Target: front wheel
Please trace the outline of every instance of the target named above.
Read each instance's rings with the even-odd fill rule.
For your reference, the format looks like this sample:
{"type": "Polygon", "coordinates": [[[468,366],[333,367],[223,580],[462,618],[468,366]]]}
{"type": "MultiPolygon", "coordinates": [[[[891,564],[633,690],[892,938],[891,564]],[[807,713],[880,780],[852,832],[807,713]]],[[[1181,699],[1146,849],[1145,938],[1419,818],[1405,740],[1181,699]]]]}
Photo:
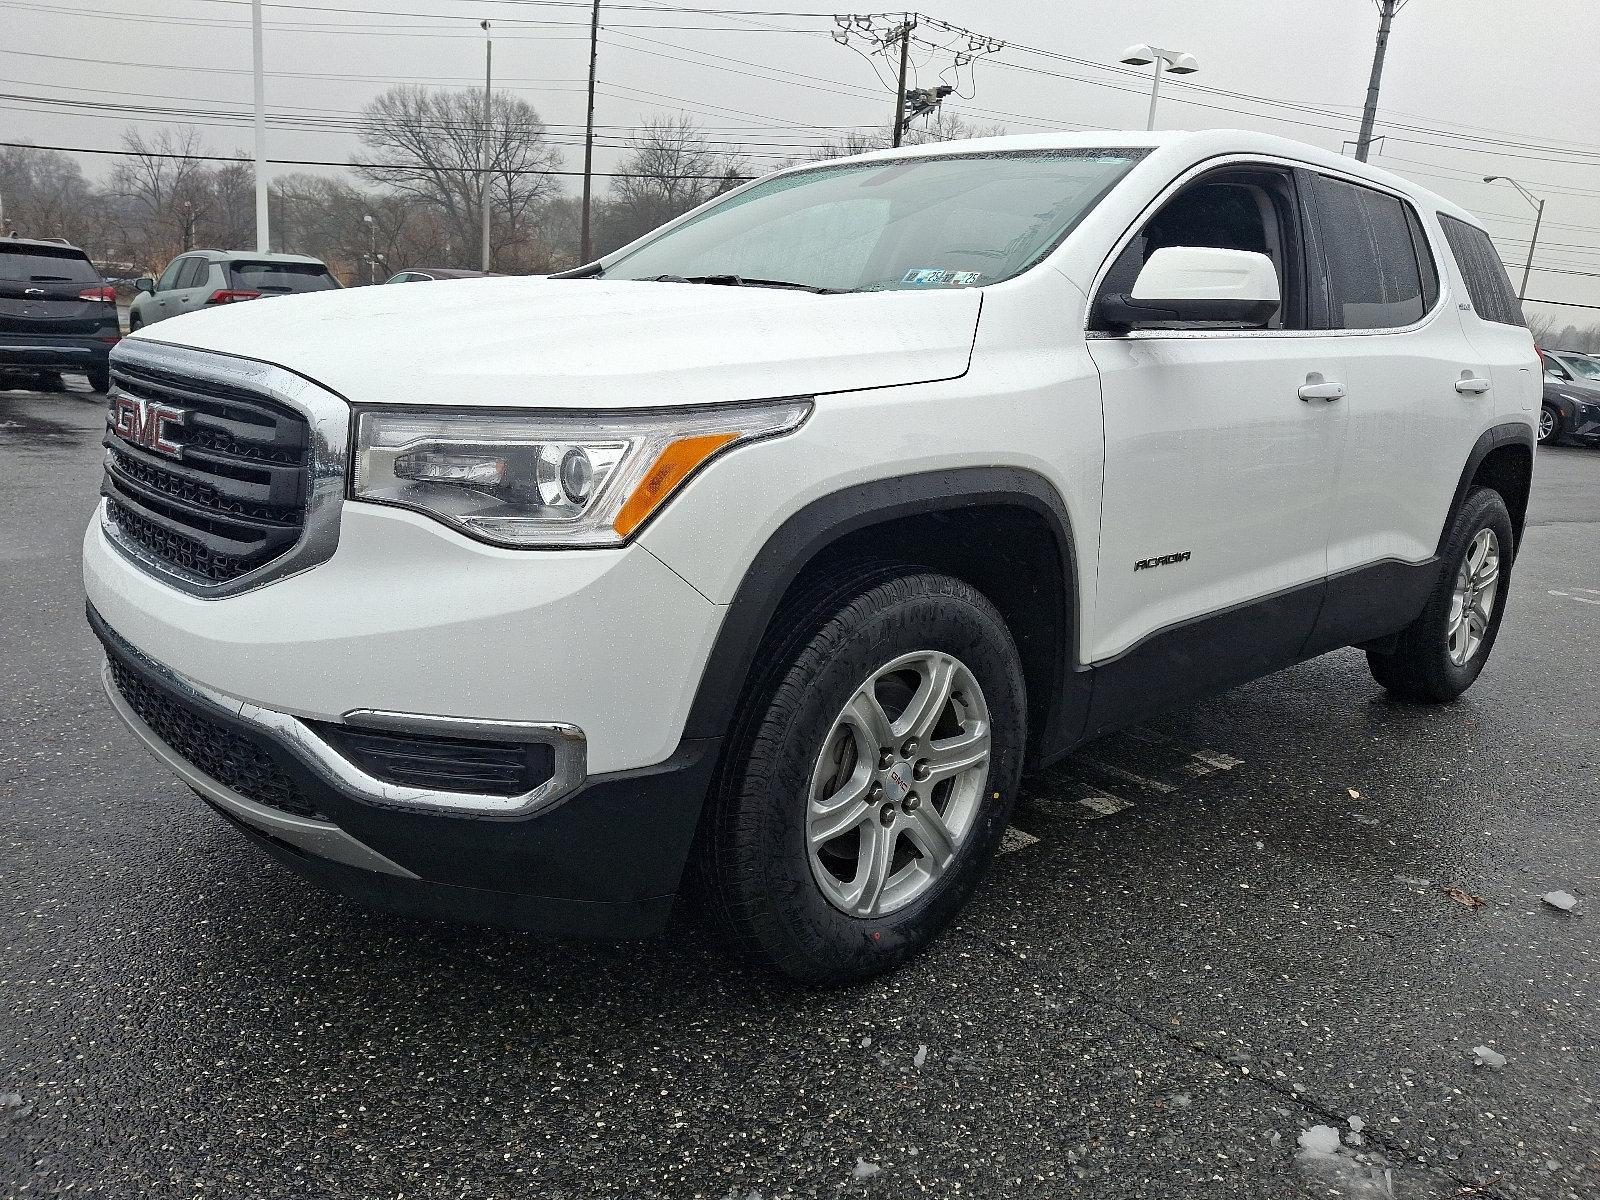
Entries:
{"type": "Polygon", "coordinates": [[[1548,445],[1557,442],[1561,436],[1562,420],[1559,411],[1552,405],[1546,404],[1541,407],[1538,430],[1538,440],[1541,445],[1548,445]]]}
{"type": "Polygon", "coordinates": [[[1445,541],[1439,580],[1421,615],[1399,635],[1391,653],[1367,652],[1373,678],[1398,698],[1417,703],[1448,703],[1463,694],[1481,672],[1499,632],[1514,551],[1512,524],[1500,493],[1482,487],[1471,489],[1452,521],[1445,541]]]}
{"type": "Polygon", "coordinates": [[[872,586],[838,591],[795,623],[731,746],[734,761],[715,799],[701,868],[716,915],[740,950],[801,982],[820,987],[855,982],[894,968],[928,943],[968,899],[1004,830],[1020,776],[1026,724],[1024,683],[1017,652],[1001,616],[977,590],[949,576],[921,573],[891,574],[872,586]]]}

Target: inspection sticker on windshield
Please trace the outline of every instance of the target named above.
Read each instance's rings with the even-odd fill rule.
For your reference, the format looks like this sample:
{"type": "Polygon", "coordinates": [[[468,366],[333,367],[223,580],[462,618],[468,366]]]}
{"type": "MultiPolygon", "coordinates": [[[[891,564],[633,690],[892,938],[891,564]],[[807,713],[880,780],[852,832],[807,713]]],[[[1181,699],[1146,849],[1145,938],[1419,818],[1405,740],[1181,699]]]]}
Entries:
{"type": "Polygon", "coordinates": [[[901,281],[905,284],[922,285],[938,285],[945,284],[962,286],[976,284],[983,273],[979,271],[953,271],[936,268],[913,268],[908,271],[901,281]]]}

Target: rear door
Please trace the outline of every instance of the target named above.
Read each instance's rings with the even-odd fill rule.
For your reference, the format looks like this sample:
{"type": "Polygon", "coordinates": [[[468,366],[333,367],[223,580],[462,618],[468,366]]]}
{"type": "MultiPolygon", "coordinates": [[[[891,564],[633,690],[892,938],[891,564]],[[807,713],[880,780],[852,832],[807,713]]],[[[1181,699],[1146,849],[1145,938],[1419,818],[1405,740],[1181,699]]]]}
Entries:
{"type": "Polygon", "coordinates": [[[102,275],[82,252],[71,247],[0,245],[0,334],[18,338],[92,337],[100,332],[109,311],[114,312],[114,306],[103,300],[82,298],[82,293],[106,287],[102,275]]]}
{"type": "Polygon", "coordinates": [[[1432,559],[1460,474],[1490,406],[1491,368],[1464,338],[1448,285],[1441,285],[1441,250],[1427,233],[1423,217],[1408,198],[1362,180],[1308,171],[1328,282],[1331,332],[1349,356],[1348,434],[1329,540],[1329,570],[1333,577],[1386,562],[1417,565],[1432,559]]]}
{"type": "Polygon", "coordinates": [[[1481,228],[1441,212],[1434,216],[1449,248],[1450,271],[1458,290],[1457,309],[1464,332],[1479,358],[1490,368],[1495,394],[1486,408],[1485,420],[1503,419],[1515,413],[1527,413],[1532,419],[1542,392],[1542,370],[1521,306],[1489,234],[1481,228]]]}

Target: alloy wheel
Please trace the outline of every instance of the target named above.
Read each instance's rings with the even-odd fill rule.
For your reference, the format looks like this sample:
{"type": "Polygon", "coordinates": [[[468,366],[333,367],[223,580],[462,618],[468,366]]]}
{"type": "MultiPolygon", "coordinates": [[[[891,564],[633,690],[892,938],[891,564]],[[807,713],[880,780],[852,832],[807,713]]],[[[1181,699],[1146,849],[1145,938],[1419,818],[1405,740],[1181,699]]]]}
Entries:
{"type": "Polygon", "coordinates": [[[1473,538],[1459,568],[1452,599],[1447,635],[1450,658],[1457,666],[1464,666],[1481,648],[1492,617],[1499,584],[1500,554],[1498,539],[1493,529],[1483,528],[1473,538]]]}
{"type": "Polygon", "coordinates": [[[1540,441],[1547,441],[1552,437],[1555,427],[1555,414],[1549,407],[1543,407],[1540,413],[1538,429],[1538,436],[1540,441]]]}
{"type": "Polygon", "coordinates": [[[991,723],[982,690],[971,671],[956,657],[937,651],[917,651],[889,662],[861,684],[835,720],[815,763],[808,791],[806,836],[813,877],[831,905],[855,917],[878,917],[906,906],[925,893],[946,872],[975,823],[988,777],[991,752],[991,723]]]}

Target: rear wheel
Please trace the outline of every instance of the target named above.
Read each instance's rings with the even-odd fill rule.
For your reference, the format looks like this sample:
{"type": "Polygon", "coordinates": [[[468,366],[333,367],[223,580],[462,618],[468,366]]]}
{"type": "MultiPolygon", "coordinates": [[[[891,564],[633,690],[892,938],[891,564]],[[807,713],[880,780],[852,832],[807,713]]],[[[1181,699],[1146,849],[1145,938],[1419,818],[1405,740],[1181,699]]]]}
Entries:
{"type": "Polygon", "coordinates": [[[92,368],[85,372],[90,386],[95,392],[104,393],[109,391],[110,383],[110,367],[92,368]]]}
{"type": "Polygon", "coordinates": [[[131,333],[141,328],[143,323],[137,314],[130,313],[128,320],[128,324],[129,332],[131,333]]]}
{"type": "Polygon", "coordinates": [[[1399,635],[1393,653],[1367,652],[1373,678],[1398,698],[1419,703],[1447,703],[1463,694],[1481,672],[1496,639],[1504,609],[1514,549],[1510,517],[1500,494],[1488,488],[1473,488],[1453,519],[1445,543],[1440,578],[1421,615],[1399,635]]]}
{"type": "Polygon", "coordinates": [[[63,379],[59,372],[44,372],[37,375],[35,386],[37,391],[49,393],[59,393],[67,390],[63,379]]]}
{"type": "Polygon", "coordinates": [[[1553,444],[1561,437],[1562,421],[1560,413],[1554,406],[1546,404],[1542,406],[1540,414],[1538,432],[1538,440],[1540,444],[1553,444]]]}
{"type": "Polygon", "coordinates": [[[740,950],[805,984],[838,985],[870,977],[901,964],[936,935],[969,897],[1006,825],[1019,777],[1025,734],[1025,697],[1019,658],[1003,621],[988,600],[965,583],[944,575],[910,572],[831,596],[798,625],[768,676],[729,751],[736,755],[715,798],[700,867],[714,914],[740,950]]]}

